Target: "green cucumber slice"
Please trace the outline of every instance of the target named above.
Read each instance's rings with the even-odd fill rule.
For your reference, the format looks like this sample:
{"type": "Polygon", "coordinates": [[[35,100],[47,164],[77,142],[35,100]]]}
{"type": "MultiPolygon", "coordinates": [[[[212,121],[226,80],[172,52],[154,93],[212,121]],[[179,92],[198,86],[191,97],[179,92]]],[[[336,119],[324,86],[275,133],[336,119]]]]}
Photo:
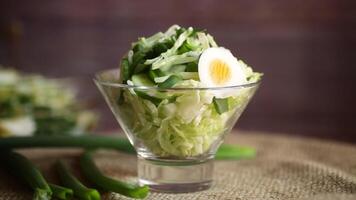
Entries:
{"type": "MultiPolygon", "coordinates": [[[[134,90],[137,95],[138,96],[142,98],[150,101],[156,105],[158,105],[162,100],[167,99],[171,99],[173,95],[169,95],[169,93],[157,91],[158,90],[142,89],[134,89],[134,90]]],[[[151,87],[154,86],[154,83],[149,79],[147,75],[143,74],[132,75],[132,82],[133,82],[135,86],[147,86],[151,87]]]]}
{"type": "Polygon", "coordinates": [[[149,79],[147,75],[143,74],[135,74],[137,75],[133,75],[131,79],[135,86],[150,86],[148,87],[154,86],[154,83],[149,79]]]}

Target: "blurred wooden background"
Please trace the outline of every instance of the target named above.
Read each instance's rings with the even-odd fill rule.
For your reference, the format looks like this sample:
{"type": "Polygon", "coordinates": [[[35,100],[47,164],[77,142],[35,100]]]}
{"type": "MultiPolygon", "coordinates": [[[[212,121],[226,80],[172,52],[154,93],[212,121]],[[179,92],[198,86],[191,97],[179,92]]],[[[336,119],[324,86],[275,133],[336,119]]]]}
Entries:
{"type": "Polygon", "coordinates": [[[76,0],[26,1],[13,0],[0,2],[0,64],[9,65],[27,72],[34,72],[57,77],[72,76],[84,81],[82,93],[96,102],[102,114],[101,129],[110,129],[118,127],[112,116],[91,80],[96,71],[117,67],[119,59],[138,36],[148,35],[164,29],[175,23],[185,26],[193,26],[205,28],[213,35],[220,44],[232,50],[234,54],[243,59],[257,70],[265,73],[262,86],[238,123],[239,128],[249,130],[260,130],[329,138],[356,143],[356,1],[332,0],[277,0],[273,1],[253,0],[234,0],[220,1],[206,0],[184,1],[180,0],[168,1],[158,1],[76,0]]]}

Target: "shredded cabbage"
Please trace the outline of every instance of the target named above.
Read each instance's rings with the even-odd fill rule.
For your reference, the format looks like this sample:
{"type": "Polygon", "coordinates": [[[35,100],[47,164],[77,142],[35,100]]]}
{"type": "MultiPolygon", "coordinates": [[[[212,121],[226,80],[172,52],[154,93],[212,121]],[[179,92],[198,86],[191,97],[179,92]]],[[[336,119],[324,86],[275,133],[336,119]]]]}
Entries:
{"type": "MultiPolygon", "coordinates": [[[[234,116],[239,115],[239,110],[243,108],[248,101],[251,91],[247,90],[242,90],[237,97],[229,97],[229,111],[220,115],[216,111],[212,103],[213,96],[211,92],[207,91],[193,90],[181,92],[174,92],[176,97],[175,102],[171,102],[165,99],[157,106],[150,101],[139,97],[139,96],[126,90],[124,96],[126,104],[124,104],[119,108],[127,111],[125,119],[130,121],[127,123],[133,132],[154,155],[165,157],[169,156],[184,157],[188,157],[197,156],[207,152],[218,137],[229,131],[226,123],[234,123],[229,121],[234,116]]],[[[183,87],[200,85],[198,81],[188,80],[178,85],[183,87]]]]}

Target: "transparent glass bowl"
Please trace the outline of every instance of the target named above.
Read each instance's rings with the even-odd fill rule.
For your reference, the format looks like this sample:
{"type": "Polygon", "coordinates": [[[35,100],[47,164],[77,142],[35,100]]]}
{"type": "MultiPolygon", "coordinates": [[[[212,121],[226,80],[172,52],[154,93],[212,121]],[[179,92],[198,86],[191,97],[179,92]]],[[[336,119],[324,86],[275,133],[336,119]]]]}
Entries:
{"type": "Polygon", "coordinates": [[[140,183],[150,186],[151,190],[174,193],[199,191],[209,188],[212,182],[213,164],[214,156],[218,148],[223,141],[225,135],[229,133],[259,86],[259,82],[236,86],[215,88],[173,88],[163,89],[155,87],[132,86],[124,84],[119,84],[119,69],[102,71],[96,75],[95,82],[125,133],[138,154],[138,177],[140,183]],[[222,95],[229,96],[226,104],[217,104],[213,102],[213,97],[222,95]],[[216,110],[223,110],[224,105],[228,105],[228,110],[220,114],[216,110]]]}

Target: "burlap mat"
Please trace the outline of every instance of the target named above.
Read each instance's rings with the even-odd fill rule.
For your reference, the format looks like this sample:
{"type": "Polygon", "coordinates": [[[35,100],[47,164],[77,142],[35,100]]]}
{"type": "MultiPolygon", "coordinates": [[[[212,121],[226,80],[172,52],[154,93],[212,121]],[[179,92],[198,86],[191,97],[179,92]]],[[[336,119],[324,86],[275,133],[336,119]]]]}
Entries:
{"type": "MultiPolygon", "coordinates": [[[[316,199],[321,200],[356,199],[356,146],[340,143],[275,135],[258,133],[239,133],[228,136],[226,142],[252,146],[258,149],[258,155],[255,159],[236,161],[216,161],[214,174],[215,180],[213,187],[207,191],[185,194],[174,194],[152,193],[146,199],[179,199],[183,200],[198,199],[204,200],[213,199],[259,200],[270,199],[316,199]]],[[[112,151],[101,151],[96,154],[96,162],[105,173],[117,178],[135,180],[136,172],[136,157],[112,151]]],[[[33,149],[21,151],[34,161],[44,172],[46,177],[53,182],[57,181],[50,168],[53,161],[60,158],[71,160],[74,168],[79,167],[75,159],[81,151],[75,150],[54,150],[33,149]]],[[[0,175],[0,199],[23,200],[31,199],[31,192],[13,178],[7,175],[1,170],[0,175]]],[[[115,200],[128,198],[115,194],[105,194],[103,199],[115,200]]]]}

